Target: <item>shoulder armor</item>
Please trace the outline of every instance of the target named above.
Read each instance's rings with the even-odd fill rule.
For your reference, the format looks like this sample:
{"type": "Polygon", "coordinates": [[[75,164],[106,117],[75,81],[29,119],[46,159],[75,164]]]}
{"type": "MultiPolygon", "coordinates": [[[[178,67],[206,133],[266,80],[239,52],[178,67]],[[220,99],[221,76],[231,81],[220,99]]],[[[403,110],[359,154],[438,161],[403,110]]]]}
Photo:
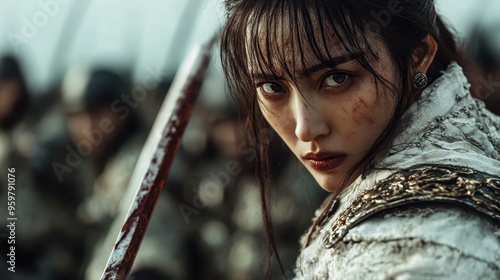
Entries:
{"type": "Polygon", "coordinates": [[[459,204],[480,212],[500,223],[500,177],[480,172],[470,168],[436,165],[419,165],[398,172],[377,183],[375,187],[364,192],[354,200],[346,210],[340,214],[324,239],[326,247],[332,247],[344,237],[351,228],[373,215],[385,210],[404,205],[422,202],[439,202],[459,204]]]}

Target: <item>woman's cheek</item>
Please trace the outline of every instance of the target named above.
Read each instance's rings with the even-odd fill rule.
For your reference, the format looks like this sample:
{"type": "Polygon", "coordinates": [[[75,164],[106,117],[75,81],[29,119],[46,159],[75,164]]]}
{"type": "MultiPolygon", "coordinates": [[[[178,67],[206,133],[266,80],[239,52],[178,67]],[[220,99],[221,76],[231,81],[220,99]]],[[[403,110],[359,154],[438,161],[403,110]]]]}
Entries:
{"type": "Polygon", "coordinates": [[[290,133],[294,132],[293,122],[288,118],[289,114],[283,110],[275,109],[277,110],[270,110],[269,106],[265,107],[260,106],[261,112],[264,118],[273,129],[275,130],[279,137],[283,139],[286,143],[290,142],[290,133]]]}
{"type": "Polygon", "coordinates": [[[351,106],[351,110],[352,120],[355,125],[360,126],[372,125],[374,122],[373,109],[373,102],[363,97],[356,97],[353,102],[351,106]]]}

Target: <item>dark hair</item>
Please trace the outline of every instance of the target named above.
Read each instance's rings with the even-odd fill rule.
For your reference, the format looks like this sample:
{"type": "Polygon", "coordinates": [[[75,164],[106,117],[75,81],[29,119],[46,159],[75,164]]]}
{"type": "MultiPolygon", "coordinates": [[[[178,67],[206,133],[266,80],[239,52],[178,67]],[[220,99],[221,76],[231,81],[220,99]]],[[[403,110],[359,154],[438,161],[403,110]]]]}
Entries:
{"type": "Polygon", "coordinates": [[[4,130],[9,130],[17,123],[22,119],[27,111],[30,104],[31,98],[26,85],[22,70],[17,59],[13,56],[7,55],[0,58],[0,83],[7,81],[15,81],[19,84],[20,95],[13,105],[11,112],[6,118],[0,121],[0,128],[4,130]]]}
{"type": "MultiPolygon", "coordinates": [[[[130,92],[131,87],[130,82],[129,73],[105,68],[96,68],[91,72],[90,77],[83,94],[82,106],[92,114],[100,110],[112,111],[113,106],[121,97],[125,93],[130,92]]],[[[116,134],[112,138],[111,142],[107,144],[106,149],[98,155],[97,166],[99,173],[103,169],[106,162],[114,155],[119,152],[122,147],[136,132],[140,130],[140,118],[134,110],[129,110],[125,118],[121,121],[126,124],[119,129],[115,130],[116,134]]]]}
{"type": "MultiPolygon", "coordinates": [[[[340,41],[340,46],[352,54],[363,53],[354,58],[375,77],[376,82],[381,84],[397,97],[394,114],[387,127],[376,140],[362,160],[352,167],[345,177],[342,184],[331,196],[336,197],[346,185],[353,173],[361,167],[365,175],[369,168],[369,164],[383,145],[393,135],[404,112],[420,93],[412,89],[412,76],[416,73],[412,67],[413,55],[416,49],[425,37],[430,34],[438,44],[438,51],[427,73],[431,81],[439,77],[452,61],[462,61],[453,36],[435,11],[434,0],[358,0],[354,1],[330,0],[233,0],[226,3],[228,10],[228,18],[222,34],[221,47],[222,64],[228,83],[231,94],[245,115],[247,135],[257,140],[259,151],[256,164],[256,175],[259,181],[265,229],[270,245],[271,256],[275,252],[283,274],[283,270],[274,241],[269,205],[270,166],[267,153],[268,147],[266,140],[260,138],[259,132],[268,127],[258,107],[255,88],[249,68],[249,62],[261,72],[279,76],[279,71],[283,71],[293,79],[293,70],[287,63],[288,53],[274,40],[283,33],[287,34],[295,49],[293,55],[295,59],[293,67],[301,67],[306,72],[304,49],[314,53],[318,61],[329,65],[334,64],[328,46],[328,39],[332,34],[340,41]],[[392,84],[373,69],[369,61],[377,58],[377,50],[372,47],[373,34],[383,42],[393,60],[400,84],[392,84]]],[[[326,211],[315,222],[314,227],[326,218],[326,211]]],[[[270,279],[270,267],[267,267],[266,277],[270,279]]]]}

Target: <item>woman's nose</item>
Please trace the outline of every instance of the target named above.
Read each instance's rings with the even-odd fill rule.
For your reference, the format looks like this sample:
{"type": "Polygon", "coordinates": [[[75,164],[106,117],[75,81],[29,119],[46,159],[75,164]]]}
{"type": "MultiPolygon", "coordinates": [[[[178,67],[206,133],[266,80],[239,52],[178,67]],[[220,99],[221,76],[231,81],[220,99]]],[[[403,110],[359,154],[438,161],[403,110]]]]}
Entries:
{"type": "Polygon", "coordinates": [[[330,133],[330,128],[325,114],[329,112],[322,112],[320,104],[315,104],[314,98],[306,98],[299,95],[295,101],[295,108],[294,112],[296,121],[295,134],[299,140],[305,142],[309,142],[315,140],[318,136],[326,135],[330,133]]]}

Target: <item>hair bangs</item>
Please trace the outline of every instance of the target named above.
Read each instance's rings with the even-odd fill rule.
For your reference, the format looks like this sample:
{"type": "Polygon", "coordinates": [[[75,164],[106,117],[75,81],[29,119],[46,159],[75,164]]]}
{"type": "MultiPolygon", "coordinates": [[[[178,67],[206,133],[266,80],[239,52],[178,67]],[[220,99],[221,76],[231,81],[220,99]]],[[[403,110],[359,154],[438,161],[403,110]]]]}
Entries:
{"type": "Polygon", "coordinates": [[[320,64],[336,66],[338,56],[356,60],[365,68],[372,70],[368,60],[376,56],[376,52],[371,49],[370,44],[364,30],[364,23],[359,20],[359,16],[354,16],[352,5],[343,1],[330,1],[328,5],[321,1],[296,1],[278,0],[276,1],[247,1],[241,5],[237,15],[230,19],[234,22],[228,23],[227,35],[222,36],[231,42],[224,42],[229,48],[223,48],[227,56],[222,60],[227,62],[224,68],[229,72],[230,76],[241,82],[246,79],[246,92],[255,94],[255,88],[254,81],[248,80],[257,77],[275,80],[287,78],[295,82],[299,73],[307,76],[311,74],[307,68],[314,64],[320,64]],[[232,67],[236,69],[227,69],[232,67]]]}

